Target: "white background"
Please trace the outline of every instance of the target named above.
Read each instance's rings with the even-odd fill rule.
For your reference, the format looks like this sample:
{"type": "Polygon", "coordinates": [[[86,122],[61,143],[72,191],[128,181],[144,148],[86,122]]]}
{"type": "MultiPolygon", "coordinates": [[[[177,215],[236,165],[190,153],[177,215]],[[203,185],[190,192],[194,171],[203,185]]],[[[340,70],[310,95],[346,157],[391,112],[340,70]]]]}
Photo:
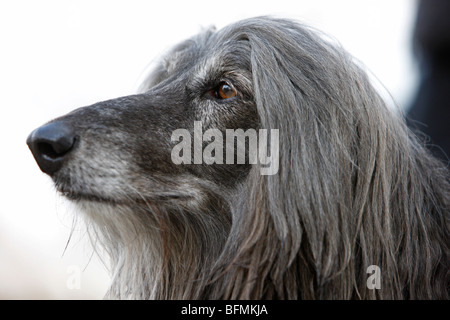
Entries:
{"type": "Polygon", "coordinates": [[[77,227],[65,251],[72,228],[72,221],[77,215],[55,191],[49,178],[39,170],[25,143],[28,134],[38,126],[77,107],[88,105],[98,101],[134,93],[142,73],[150,62],[174,44],[196,33],[203,27],[215,25],[219,28],[236,20],[258,15],[273,15],[297,19],[317,27],[340,41],[346,49],[363,62],[391,93],[399,106],[406,109],[417,84],[417,73],[411,53],[411,34],[416,12],[416,2],[412,0],[326,0],[192,1],[93,1],[0,1],[0,255],[0,298],[7,299],[97,299],[103,297],[108,280],[105,270],[96,258],[91,258],[92,250],[83,236],[82,227],[77,227]],[[77,270],[81,272],[78,282],[71,282],[77,270]]]}

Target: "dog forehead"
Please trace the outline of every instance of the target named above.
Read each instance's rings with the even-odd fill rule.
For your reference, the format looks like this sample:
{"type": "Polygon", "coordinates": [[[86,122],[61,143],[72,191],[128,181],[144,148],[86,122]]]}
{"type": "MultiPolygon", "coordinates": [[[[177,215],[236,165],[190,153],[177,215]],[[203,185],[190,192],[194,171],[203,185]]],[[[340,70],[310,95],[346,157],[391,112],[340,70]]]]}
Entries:
{"type": "Polygon", "coordinates": [[[198,88],[212,84],[231,74],[235,77],[250,70],[250,47],[247,41],[243,41],[233,33],[226,29],[217,31],[213,27],[195,36],[179,43],[163,56],[159,65],[160,67],[149,76],[149,79],[161,79],[154,82],[146,81],[152,84],[147,86],[150,87],[164,79],[183,79],[187,80],[192,88],[198,88]]]}
{"type": "Polygon", "coordinates": [[[250,52],[248,44],[237,41],[227,41],[225,42],[212,42],[210,46],[205,47],[193,65],[191,70],[192,78],[195,82],[204,82],[202,83],[214,82],[221,79],[217,79],[229,73],[237,74],[244,73],[250,69],[250,52]]]}
{"type": "Polygon", "coordinates": [[[200,81],[208,81],[211,76],[218,73],[221,69],[222,71],[224,66],[223,67],[224,56],[216,52],[211,52],[210,54],[206,55],[201,59],[197,63],[194,68],[193,74],[196,79],[200,81]]]}

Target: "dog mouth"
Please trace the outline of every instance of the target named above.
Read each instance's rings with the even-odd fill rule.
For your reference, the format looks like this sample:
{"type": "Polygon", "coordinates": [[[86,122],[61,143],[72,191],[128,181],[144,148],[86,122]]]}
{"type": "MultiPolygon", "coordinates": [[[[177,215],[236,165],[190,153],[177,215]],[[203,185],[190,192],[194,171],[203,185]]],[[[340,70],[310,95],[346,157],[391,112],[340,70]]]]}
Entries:
{"type": "Polygon", "coordinates": [[[187,189],[178,187],[179,183],[173,183],[169,186],[165,183],[158,183],[159,180],[155,179],[149,180],[144,183],[138,183],[134,184],[127,181],[118,181],[115,179],[96,179],[92,177],[86,178],[81,181],[70,175],[62,173],[53,177],[54,185],[59,194],[70,201],[76,203],[80,203],[84,202],[99,203],[115,206],[126,206],[130,207],[139,206],[147,206],[158,203],[175,204],[179,204],[183,202],[190,202],[200,196],[195,187],[187,189]]]}
{"type": "Polygon", "coordinates": [[[72,201],[77,202],[82,201],[95,202],[112,204],[116,205],[123,204],[127,204],[133,202],[130,200],[118,200],[120,199],[106,197],[93,194],[83,193],[85,192],[63,191],[59,190],[60,193],[66,198],[72,201]]]}
{"type": "Polygon", "coordinates": [[[148,205],[150,203],[179,200],[188,200],[192,198],[192,197],[186,195],[170,194],[156,194],[149,197],[133,197],[121,198],[111,197],[89,193],[83,192],[57,190],[61,193],[60,194],[69,200],[75,202],[92,202],[101,203],[118,206],[119,205],[127,206],[138,205],[148,205]]]}

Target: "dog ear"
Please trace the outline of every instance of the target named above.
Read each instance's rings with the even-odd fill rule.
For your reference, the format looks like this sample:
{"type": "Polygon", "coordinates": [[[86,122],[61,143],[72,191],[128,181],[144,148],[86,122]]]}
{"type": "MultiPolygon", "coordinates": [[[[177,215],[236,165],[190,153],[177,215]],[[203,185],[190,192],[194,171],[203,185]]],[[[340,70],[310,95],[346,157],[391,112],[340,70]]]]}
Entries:
{"type": "MultiPolygon", "coordinates": [[[[281,244],[278,251],[292,258],[297,248],[300,261],[307,261],[306,265],[300,266],[302,270],[312,269],[313,274],[304,279],[315,278],[318,285],[335,281],[334,288],[339,288],[343,296],[349,295],[356,285],[363,298],[366,294],[365,283],[357,279],[361,271],[351,269],[361,263],[363,271],[372,263],[380,264],[383,270],[383,279],[391,279],[382,283],[385,290],[379,295],[401,294],[401,284],[394,255],[401,241],[404,252],[401,259],[408,260],[412,256],[420,257],[426,253],[411,252],[412,248],[424,248],[423,242],[432,247],[427,230],[434,230],[433,216],[442,219],[447,196],[441,194],[448,186],[435,168],[440,167],[435,160],[429,158],[407,129],[401,116],[390,110],[369,79],[366,72],[356,64],[351,56],[340,47],[323,40],[317,34],[299,26],[278,28],[267,21],[246,34],[251,48],[251,62],[255,100],[263,129],[279,129],[280,162],[278,175],[259,177],[259,184],[254,191],[254,215],[248,219],[250,224],[264,214],[268,216],[281,244]],[[404,228],[421,236],[421,244],[417,243],[419,237],[403,237],[404,228]],[[439,181],[440,187],[435,189],[429,181],[439,181]],[[408,229],[418,225],[422,228],[408,229]]],[[[416,282],[424,275],[413,270],[406,275],[416,282]]],[[[425,270],[431,270],[430,265],[416,259],[412,261],[425,270]]]]}
{"type": "Polygon", "coordinates": [[[266,24],[246,34],[251,50],[251,66],[253,78],[254,94],[262,129],[279,129],[279,172],[271,176],[260,177],[263,187],[258,190],[265,193],[264,197],[267,208],[266,212],[272,216],[274,227],[279,239],[293,242],[289,247],[295,250],[300,245],[301,231],[299,214],[294,212],[287,204],[293,204],[300,210],[312,210],[308,208],[299,208],[297,206],[311,202],[307,190],[311,190],[312,179],[308,183],[308,178],[314,179],[315,169],[310,162],[317,157],[316,139],[314,135],[317,119],[313,105],[320,87],[325,88],[327,84],[319,84],[313,70],[320,71],[310,53],[306,52],[301,48],[300,41],[307,42],[300,33],[286,33],[276,27],[272,28],[270,24],[266,24]]]}
{"type": "MultiPolygon", "coordinates": [[[[273,175],[261,175],[260,164],[253,167],[248,182],[249,191],[246,212],[236,215],[240,220],[234,225],[242,240],[237,259],[256,261],[263,259],[275,261],[266,277],[272,278],[273,282],[281,284],[283,280],[279,278],[298,256],[302,239],[305,233],[305,224],[309,237],[321,237],[320,231],[316,230],[314,218],[315,206],[320,206],[321,193],[314,190],[317,183],[314,175],[320,175],[312,163],[317,157],[314,142],[314,127],[317,121],[313,115],[312,101],[318,86],[313,78],[306,75],[313,68],[317,69],[309,54],[300,55],[297,39],[290,37],[276,27],[270,29],[270,22],[264,21],[264,25],[245,26],[246,33],[239,34],[239,39],[249,43],[254,96],[262,129],[279,130],[278,148],[279,152],[279,171],[273,175]],[[306,212],[303,218],[299,212],[306,212]],[[316,199],[311,198],[315,192],[316,199]]],[[[261,275],[260,271],[252,269],[263,263],[248,266],[247,272],[261,275]]],[[[282,289],[276,288],[280,296],[284,294],[282,289]]],[[[291,291],[290,296],[294,298],[296,293],[291,291]]],[[[318,252],[322,248],[313,248],[318,252]]],[[[314,243],[324,243],[318,240],[314,243]]]]}
{"type": "MultiPolygon", "coordinates": [[[[300,261],[307,261],[307,265],[301,266],[319,272],[310,276],[320,282],[338,270],[342,269],[351,253],[351,247],[343,245],[351,241],[346,218],[341,217],[353,206],[352,189],[353,174],[356,170],[352,164],[356,138],[356,119],[362,111],[352,109],[358,106],[358,102],[352,101],[353,87],[345,82],[352,78],[353,68],[346,53],[328,44],[308,29],[286,25],[285,29],[267,22],[246,34],[251,50],[251,63],[255,100],[262,129],[279,129],[279,171],[276,175],[260,176],[257,170],[253,173],[258,182],[253,184],[252,201],[248,223],[255,224],[262,215],[266,216],[265,224],[274,231],[279,244],[277,256],[280,270],[289,265],[300,255],[300,261]]],[[[362,81],[354,86],[362,85],[366,82],[362,81]]]]}

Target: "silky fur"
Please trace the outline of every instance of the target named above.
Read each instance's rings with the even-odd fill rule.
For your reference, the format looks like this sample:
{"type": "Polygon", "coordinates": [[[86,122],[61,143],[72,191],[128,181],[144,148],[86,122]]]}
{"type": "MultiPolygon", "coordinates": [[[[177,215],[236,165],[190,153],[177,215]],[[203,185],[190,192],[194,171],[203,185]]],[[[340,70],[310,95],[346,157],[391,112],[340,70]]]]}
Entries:
{"type": "MultiPolygon", "coordinates": [[[[449,174],[444,165],[432,157],[407,128],[401,115],[389,108],[374,88],[366,73],[345,50],[322,34],[296,22],[268,17],[260,17],[241,21],[217,31],[209,29],[175,47],[143,83],[139,94],[170,104],[187,104],[197,119],[210,128],[240,127],[245,124],[252,128],[279,129],[279,171],[273,175],[261,175],[259,165],[230,166],[225,164],[183,169],[164,175],[164,170],[147,174],[158,183],[156,187],[129,179],[114,187],[104,202],[96,198],[99,187],[89,187],[90,197],[77,197],[65,180],[61,188],[85,214],[93,245],[108,256],[113,281],[106,297],[134,299],[449,299],[449,215],[450,199],[449,174]],[[207,83],[217,83],[226,74],[239,94],[232,102],[202,101],[202,96],[184,87],[207,88],[207,83]],[[370,289],[366,286],[369,265],[379,266],[381,273],[381,289],[370,289]]],[[[162,165],[162,160],[156,156],[151,163],[162,165]]],[[[138,178],[141,168],[131,171],[138,178]]],[[[176,122],[174,128],[184,127],[176,122]]]]}

